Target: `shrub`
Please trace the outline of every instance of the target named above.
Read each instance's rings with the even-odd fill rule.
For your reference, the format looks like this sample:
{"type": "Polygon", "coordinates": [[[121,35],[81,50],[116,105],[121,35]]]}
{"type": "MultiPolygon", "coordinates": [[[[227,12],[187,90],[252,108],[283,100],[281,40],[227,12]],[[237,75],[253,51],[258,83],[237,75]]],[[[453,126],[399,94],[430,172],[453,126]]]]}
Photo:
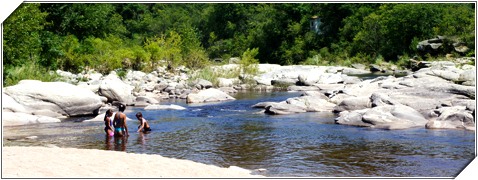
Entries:
{"type": "Polygon", "coordinates": [[[192,78],[189,78],[190,83],[195,80],[198,79],[202,79],[210,81],[213,85],[215,87],[217,87],[219,83],[218,78],[219,78],[217,72],[215,71],[210,67],[206,67],[206,68],[201,69],[197,71],[195,71],[190,77],[192,78]]]}
{"type": "Polygon", "coordinates": [[[259,49],[257,48],[250,49],[248,48],[242,55],[240,62],[239,62],[241,70],[243,74],[256,75],[258,72],[258,68],[259,60],[254,57],[259,53],[259,49]]]}
{"type": "Polygon", "coordinates": [[[34,80],[39,80],[45,82],[50,82],[55,81],[59,79],[59,76],[54,72],[35,63],[29,63],[19,66],[11,67],[7,67],[3,70],[5,70],[4,82],[4,86],[9,86],[17,84],[19,81],[27,79],[34,80]]]}

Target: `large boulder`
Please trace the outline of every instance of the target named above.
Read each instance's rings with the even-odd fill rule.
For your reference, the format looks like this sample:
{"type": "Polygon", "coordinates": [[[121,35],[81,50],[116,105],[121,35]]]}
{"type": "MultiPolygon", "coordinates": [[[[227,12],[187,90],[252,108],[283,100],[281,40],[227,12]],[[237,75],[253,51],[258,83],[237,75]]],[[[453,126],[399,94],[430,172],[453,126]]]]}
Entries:
{"type": "Polygon", "coordinates": [[[464,106],[457,106],[453,107],[443,107],[439,109],[435,110],[435,112],[438,116],[438,118],[430,120],[426,125],[426,128],[431,129],[460,129],[475,130],[475,123],[474,118],[472,114],[472,112],[468,111],[466,107],[464,106]]]}
{"type": "Polygon", "coordinates": [[[404,129],[416,127],[424,127],[427,121],[419,112],[407,106],[401,105],[382,105],[373,108],[369,108],[360,110],[350,111],[352,112],[346,111],[340,113],[340,117],[336,118],[335,122],[338,124],[350,125],[355,126],[368,127],[393,130],[394,129],[404,129]]]}
{"type": "Polygon", "coordinates": [[[130,104],[132,103],[134,98],[132,94],[133,90],[133,87],[125,83],[116,76],[117,75],[110,74],[102,80],[100,85],[100,89],[99,91],[101,95],[107,97],[107,98],[109,102],[118,101],[124,104],[130,104]]]}
{"type": "Polygon", "coordinates": [[[381,93],[373,93],[370,98],[371,106],[373,107],[385,105],[393,105],[400,104],[399,102],[395,101],[396,100],[390,98],[387,94],[381,93]]]}
{"type": "Polygon", "coordinates": [[[87,89],[82,88],[63,82],[44,82],[33,80],[24,80],[17,84],[17,85],[6,87],[4,93],[8,95],[24,107],[30,109],[47,109],[53,112],[64,115],[71,116],[91,115],[97,113],[97,111],[103,104],[99,96],[87,89]]]}
{"type": "Polygon", "coordinates": [[[55,118],[62,119],[66,118],[67,117],[62,115],[47,109],[40,109],[38,110],[32,110],[31,113],[33,115],[39,116],[43,116],[55,118]]]}
{"type": "Polygon", "coordinates": [[[476,78],[476,69],[469,69],[464,71],[460,74],[459,81],[463,81],[462,85],[473,86],[475,86],[476,78]]]}
{"type": "Polygon", "coordinates": [[[153,104],[159,104],[159,101],[156,99],[152,97],[148,96],[138,96],[137,98],[136,96],[135,102],[135,106],[145,106],[153,104]]]}
{"type": "Polygon", "coordinates": [[[2,111],[5,112],[20,112],[27,113],[28,111],[26,108],[11,97],[9,95],[2,93],[2,111]]]}
{"type": "MultiPolygon", "coordinates": [[[[86,82],[80,82],[76,85],[82,88],[88,89],[94,93],[98,93],[100,87],[100,83],[96,84],[90,84],[86,82]]],[[[95,83],[96,83],[96,81],[92,82],[95,83]]]]}
{"type": "Polygon", "coordinates": [[[298,79],[298,84],[307,86],[311,86],[319,81],[320,81],[322,74],[312,73],[302,73],[304,74],[299,74],[298,79]]]}
{"type": "Polygon", "coordinates": [[[447,70],[443,70],[439,69],[437,70],[431,70],[426,73],[427,74],[432,76],[436,76],[442,78],[446,80],[453,81],[458,81],[460,77],[460,75],[459,73],[447,70]]]}
{"type": "Polygon", "coordinates": [[[371,109],[364,113],[362,117],[362,121],[366,123],[372,124],[374,128],[393,129],[403,129],[415,127],[423,127],[428,121],[417,111],[407,106],[401,105],[385,105],[383,106],[379,106],[371,109]]]}
{"type": "Polygon", "coordinates": [[[438,53],[438,49],[443,45],[445,38],[444,36],[439,36],[435,38],[422,41],[419,42],[416,47],[419,52],[424,54],[429,53],[438,53]]]}
{"type": "Polygon", "coordinates": [[[183,107],[178,105],[170,104],[172,105],[149,105],[144,108],[146,110],[183,110],[187,109],[183,107]]]}
{"type": "Polygon", "coordinates": [[[331,112],[334,110],[335,104],[328,102],[328,98],[324,95],[316,91],[305,91],[302,95],[298,97],[288,98],[287,100],[280,102],[261,102],[254,105],[251,107],[258,108],[266,108],[265,113],[275,115],[279,115],[296,113],[307,112],[331,112]]]}
{"type": "Polygon", "coordinates": [[[271,105],[276,104],[279,102],[260,102],[256,104],[251,106],[251,107],[256,108],[265,108],[271,105]]]}
{"type": "Polygon", "coordinates": [[[298,80],[298,84],[307,86],[311,86],[315,84],[336,84],[341,83],[345,80],[342,78],[342,74],[324,73],[320,71],[316,70],[318,71],[313,71],[305,72],[299,75],[297,79],[298,80]]]}
{"type": "Polygon", "coordinates": [[[259,71],[264,73],[258,76],[255,76],[254,79],[260,85],[267,85],[284,86],[295,85],[299,81],[298,77],[300,76],[306,78],[305,81],[312,82],[318,80],[319,76],[325,72],[326,67],[313,66],[301,65],[286,66],[270,65],[264,65],[260,64],[259,67],[259,71]]]}
{"type": "Polygon", "coordinates": [[[169,85],[167,82],[163,81],[161,81],[161,82],[157,84],[154,86],[154,90],[160,91],[164,91],[169,85]]]}
{"type": "Polygon", "coordinates": [[[359,97],[353,97],[347,98],[343,100],[334,108],[334,112],[350,111],[364,109],[373,107],[371,105],[370,98],[367,96],[361,96],[359,97]]]}
{"type": "Polygon", "coordinates": [[[359,70],[359,68],[351,68],[345,67],[342,71],[343,74],[350,75],[354,75],[367,74],[371,73],[370,71],[366,70],[365,69],[365,65],[361,65],[359,70]]]}
{"type": "Polygon", "coordinates": [[[341,75],[343,82],[341,83],[346,84],[356,84],[362,82],[362,81],[359,77],[353,76],[349,76],[345,74],[343,74],[341,75]]]}
{"type": "Polygon", "coordinates": [[[271,85],[276,86],[286,87],[294,85],[296,85],[298,81],[296,77],[295,79],[291,78],[293,79],[279,79],[271,80],[271,85]]]}
{"type": "Polygon", "coordinates": [[[283,115],[290,114],[307,112],[304,108],[293,104],[281,103],[275,103],[270,105],[265,108],[265,112],[266,114],[277,115],[283,115]]]}
{"type": "Polygon", "coordinates": [[[360,110],[348,111],[343,111],[339,113],[339,118],[338,116],[335,120],[335,123],[338,124],[354,126],[365,127],[369,127],[373,126],[372,124],[363,122],[362,120],[362,116],[370,109],[364,109],[360,110]]]}
{"type": "Polygon", "coordinates": [[[36,123],[45,123],[62,122],[59,119],[45,116],[40,116],[23,113],[17,112],[19,113],[9,112],[2,112],[2,124],[5,126],[12,126],[29,124],[36,123]]]}
{"type": "Polygon", "coordinates": [[[294,86],[289,86],[287,89],[287,91],[319,91],[320,89],[318,87],[314,86],[298,86],[292,85],[294,86]]]}
{"type": "Polygon", "coordinates": [[[198,103],[211,102],[224,101],[231,100],[235,100],[235,98],[220,90],[212,88],[207,89],[203,90],[202,90],[196,93],[190,93],[187,97],[187,103],[198,103]]]}
{"type": "Polygon", "coordinates": [[[127,80],[135,81],[139,81],[143,79],[146,75],[146,73],[139,71],[135,71],[129,70],[126,75],[127,76],[125,76],[127,80]]]}
{"type": "Polygon", "coordinates": [[[335,104],[331,103],[324,99],[319,96],[299,96],[301,97],[290,98],[286,100],[287,104],[289,104],[297,106],[302,108],[308,112],[323,112],[321,111],[331,112],[334,110],[335,104]]]}

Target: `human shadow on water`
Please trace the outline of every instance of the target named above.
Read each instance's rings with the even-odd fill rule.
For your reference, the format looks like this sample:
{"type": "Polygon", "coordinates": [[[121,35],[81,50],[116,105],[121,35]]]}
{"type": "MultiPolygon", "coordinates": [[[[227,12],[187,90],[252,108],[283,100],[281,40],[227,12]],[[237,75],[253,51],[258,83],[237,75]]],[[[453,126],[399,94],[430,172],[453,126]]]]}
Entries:
{"type": "Polygon", "coordinates": [[[151,133],[149,132],[139,132],[137,138],[137,144],[139,144],[143,146],[146,145],[147,134],[151,133]]]}
{"type": "Polygon", "coordinates": [[[105,135],[105,149],[108,150],[113,150],[113,146],[112,137],[113,136],[105,135]]]}
{"type": "Polygon", "coordinates": [[[122,151],[126,151],[126,149],[128,137],[124,136],[120,137],[113,137],[106,135],[105,138],[105,149],[108,150],[122,151]],[[112,141],[113,138],[113,143],[112,141]]]}

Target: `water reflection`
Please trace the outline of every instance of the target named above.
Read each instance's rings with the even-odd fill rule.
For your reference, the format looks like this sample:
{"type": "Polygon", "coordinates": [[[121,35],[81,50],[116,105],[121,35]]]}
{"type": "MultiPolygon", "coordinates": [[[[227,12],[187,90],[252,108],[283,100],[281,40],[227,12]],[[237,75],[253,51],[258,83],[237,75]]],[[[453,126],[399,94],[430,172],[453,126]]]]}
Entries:
{"type": "Polygon", "coordinates": [[[112,138],[113,140],[112,136],[106,135],[105,136],[105,150],[113,150],[113,143],[112,138]]]}
{"type": "Polygon", "coordinates": [[[216,150],[221,156],[226,166],[237,165],[243,166],[244,165],[251,169],[262,168],[264,163],[267,159],[271,159],[275,151],[275,144],[268,139],[271,139],[266,136],[272,134],[274,128],[270,127],[265,121],[254,121],[253,119],[249,119],[245,116],[243,120],[236,119],[235,121],[240,121],[240,125],[232,127],[228,130],[231,133],[226,133],[222,136],[217,136],[216,142],[218,145],[216,150]]]}
{"type": "MultiPolygon", "coordinates": [[[[361,176],[365,175],[370,176],[380,176],[383,171],[387,168],[402,165],[399,160],[390,155],[388,150],[382,147],[378,149],[373,146],[375,145],[365,142],[357,142],[353,143],[336,144],[328,143],[320,144],[316,149],[312,149],[309,151],[316,151],[316,154],[309,154],[307,160],[319,162],[327,167],[341,167],[331,169],[327,172],[323,172],[330,176],[336,174],[345,174],[348,176],[361,176]]],[[[391,147],[394,149],[397,147],[391,147]]]]}
{"type": "Polygon", "coordinates": [[[126,151],[127,150],[128,138],[127,136],[123,136],[119,137],[115,136],[114,137],[108,136],[106,134],[105,139],[105,149],[108,150],[122,151],[126,151]]]}
{"type": "Polygon", "coordinates": [[[136,143],[142,145],[140,146],[144,146],[146,143],[145,133],[141,132],[138,134],[138,135],[136,143]]]}
{"type": "Polygon", "coordinates": [[[105,135],[105,150],[125,151],[127,150],[128,142],[128,136],[123,136],[119,137],[117,136],[113,136],[105,135]]]}

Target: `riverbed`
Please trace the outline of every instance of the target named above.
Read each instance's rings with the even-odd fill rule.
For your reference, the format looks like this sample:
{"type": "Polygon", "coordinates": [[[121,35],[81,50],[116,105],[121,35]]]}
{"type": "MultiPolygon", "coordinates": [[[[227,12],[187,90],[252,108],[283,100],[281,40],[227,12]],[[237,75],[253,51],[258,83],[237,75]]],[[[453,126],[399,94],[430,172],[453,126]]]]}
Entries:
{"type": "Polygon", "coordinates": [[[403,177],[455,177],[475,156],[475,132],[459,130],[430,130],[423,128],[390,131],[334,124],[335,113],[306,113],[275,116],[263,114],[262,110],[250,107],[258,102],[271,101],[279,102],[291,97],[297,97],[299,92],[239,92],[233,96],[238,100],[218,103],[196,104],[192,105],[180,100],[160,103],[164,105],[173,104],[183,106],[187,110],[146,110],[136,107],[127,107],[126,115],[134,120],[127,122],[131,132],[129,138],[110,138],[105,136],[103,130],[103,122],[84,122],[79,119],[72,119],[59,123],[39,124],[3,127],[3,146],[51,146],[122,151],[134,153],[157,154],[167,157],[190,160],[222,167],[237,166],[248,169],[266,169],[261,175],[273,177],[403,177]],[[136,112],[142,112],[154,131],[148,134],[136,133],[138,123],[135,119],[136,112]],[[34,138],[24,139],[28,136],[37,136],[34,138]]]}

